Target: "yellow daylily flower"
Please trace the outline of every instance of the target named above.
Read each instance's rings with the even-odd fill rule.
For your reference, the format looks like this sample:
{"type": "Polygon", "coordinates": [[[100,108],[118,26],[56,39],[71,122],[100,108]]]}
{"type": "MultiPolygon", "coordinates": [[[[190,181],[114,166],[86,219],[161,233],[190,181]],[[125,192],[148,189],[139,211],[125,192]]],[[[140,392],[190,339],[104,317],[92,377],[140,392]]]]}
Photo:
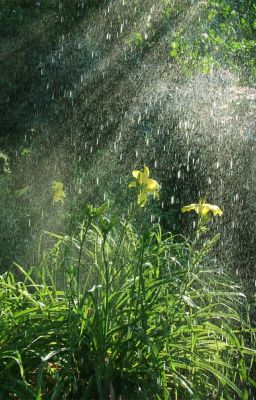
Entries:
{"type": "Polygon", "coordinates": [[[222,216],[223,212],[218,206],[209,204],[207,203],[199,203],[197,204],[192,204],[182,207],[181,211],[184,212],[188,212],[194,210],[198,215],[203,216],[207,215],[208,212],[211,211],[215,217],[217,215],[222,216]]]}
{"type": "Polygon", "coordinates": [[[154,179],[149,179],[149,168],[145,165],[143,171],[137,170],[132,171],[132,174],[135,179],[135,181],[133,181],[129,184],[129,188],[135,188],[137,187],[141,189],[139,194],[138,197],[138,204],[142,207],[144,207],[146,203],[148,194],[152,194],[154,198],[158,198],[159,196],[159,191],[160,187],[156,180],[152,180],[154,179]]]}
{"type": "Polygon", "coordinates": [[[52,186],[53,192],[53,203],[61,202],[63,204],[66,197],[66,195],[63,189],[63,183],[58,181],[54,181],[52,186]]]}

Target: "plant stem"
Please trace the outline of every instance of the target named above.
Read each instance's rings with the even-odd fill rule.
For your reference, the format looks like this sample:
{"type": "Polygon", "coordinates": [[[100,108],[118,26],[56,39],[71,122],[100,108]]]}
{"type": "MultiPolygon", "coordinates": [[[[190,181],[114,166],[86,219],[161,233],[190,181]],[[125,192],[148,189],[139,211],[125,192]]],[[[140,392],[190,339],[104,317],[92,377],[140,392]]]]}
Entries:
{"type": "Polygon", "coordinates": [[[91,220],[93,220],[89,217],[86,222],[86,225],[84,230],[84,225],[85,221],[84,220],[82,226],[81,230],[80,245],[78,261],[77,270],[77,290],[78,306],[80,302],[80,271],[82,252],[86,236],[89,228],[91,224],[91,220]]]}

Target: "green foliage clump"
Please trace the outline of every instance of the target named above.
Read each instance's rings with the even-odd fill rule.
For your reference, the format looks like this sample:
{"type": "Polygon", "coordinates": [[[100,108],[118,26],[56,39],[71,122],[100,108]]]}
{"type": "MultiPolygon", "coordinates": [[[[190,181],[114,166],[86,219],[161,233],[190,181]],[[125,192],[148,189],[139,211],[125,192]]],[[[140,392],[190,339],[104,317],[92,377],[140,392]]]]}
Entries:
{"type": "Polygon", "coordinates": [[[212,67],[228,66],[228,67],[244,74],[246,78],[255,81],[256,75],[256,69],[255,56],[256,44],[255,40],[256,34],[256,26],[255,22],[256,14],[256,6],[252,1],[248,0],[243,2],[234,0],[233,1],[223,0],[208,0],[201,9],[198,20],[193,22],[193,29],[190,27],[189,29],[182,27],[174,32],[171,47],[170,56],[177,59],[181,64],[186,73],[192,73],[196,68],[207,74],[212,67]]]}
{"type": "Polygon", "coordinates": [[[248,399],[256,384],[251,375],[255,351],[250,348],[250,337],[254,332],[249,322],[240,315],[246,304],[245,297],[233,283],[219,271],[209,253],[219,236],[202,242],[200,236],[207,230],[202,224],[193,240],[170,234],[163,235],[159,224],[139,235],[135,231],[131,222],[137,212],[144,212],[142,208],[134,205],[124,221],[119,222],[108,214],[107,203],[99,208],[86,206],[82,216],[70,216],[69,234],[47,233],[48,240],[52,241],[52,248],[41,255],[40,265],[33,267],[27,272],[17,265],[23,280],[16,279],[11,271],[2,275],[0,281],[0,398],[38,399],[113,399],[120,395],[122,399],[204,399],[208,398],[229,399],[237,398],[248,399]]]}
{"type": "Polygon", "coordinates": [[[134,46],[139,48],[143,46],[145,40],[143,36],[140,32],[134,32],[132,35],[132,36],[128,43],[130,44],[128,45],[134,45],[134,46]]]}

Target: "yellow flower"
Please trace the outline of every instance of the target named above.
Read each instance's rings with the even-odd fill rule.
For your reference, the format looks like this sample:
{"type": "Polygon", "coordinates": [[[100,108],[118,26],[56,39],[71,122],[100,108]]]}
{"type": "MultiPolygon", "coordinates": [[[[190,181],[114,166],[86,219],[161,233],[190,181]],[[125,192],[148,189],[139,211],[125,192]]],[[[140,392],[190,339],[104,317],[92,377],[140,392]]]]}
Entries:
{"type": "Polygon", "coordinates": [[[53,192],[53,203],[61,202],[63,204],[66,197],[66,195],[63,189],[63,183],[56,181],[54,181],[52,186],[53,192]]]}
{"type": "Polygon", "coordinates": [[[151,179],[149,179],[149,168],[146,165],[142,171],[136,170],[132,171],[132,175],[136,179],[129,184],[129,188],[140,188],[140,191],[138,197],[138,204],[142,207],[144,207],[146,203],[148,194],[152,194],[154,198],[158,198],[159,196],[159,189],[160,189],[159,185],[155,180],[151,179]]]}
{"type": "Polygon", "coordinates": [[[197,204],[192,204],[185,206],[180,210],[183,212],[188,212],[194,210],[199,215],[205,217],[210,210],[212,212],[214,216],[219,215],[220,217],[223,213],[223,212],[218,206],[205,203],[200,203],[200,202],[197,204]]]}

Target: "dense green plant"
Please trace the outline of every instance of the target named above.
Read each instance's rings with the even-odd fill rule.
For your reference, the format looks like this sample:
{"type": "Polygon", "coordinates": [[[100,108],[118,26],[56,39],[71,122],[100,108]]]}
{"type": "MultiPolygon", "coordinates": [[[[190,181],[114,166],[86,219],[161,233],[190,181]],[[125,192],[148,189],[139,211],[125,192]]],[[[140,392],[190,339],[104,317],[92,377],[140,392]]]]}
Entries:
{"type": "Polygon", "coordinates": [[[126,219],[119,222],[109,214],[107,203],[98,208],[87,205],[81,214],[69,216],[69,234],[46,233],[47,240],[53,241],[51,250],[41,253],[41,264],[26,271],[17,264],[21,280],[10,271],[1,276],[0,283],[0,399],[14,398],[25,399],[113,399],[120,395],[122,399],[231,399],[235,398],[248,399],[256,385],[251,375],[255,351],[249,347],[254,334],[249,321],[241,316],[246,304],[246,298],[233,283],[219,269],[208,253],[220,236],[201,240],[208,229],[206,225],[210,210],[217,211],[210,204],[190,205],[200,214],[196,233],[192,240],[170,234],[163,235],[159,224],[139,235],[134,231],[132,221],[135,216],[143,219],[140,197],[144,189],[148,197],[151,182],[140,171],[134,171],[134,176],[137,180],[139,195],[137,203],[130,208],[126,219]]]}
{"type": "Polygon", "coordinates": [[[199,18],[188,31],[184,26],[174,32],[171,47],[170,56],[177,59],[182,64],[183,68],[186,73],[192,73],[196,68],[206,73],[213,67],[227,66],[232,69],[242,72],[245,78],[255,81],[256,74],[255,51],[256,23],[255,25],[256,9],[255,4],[249,0],[243,2],[235,0],[209,0],[200,7],[200,13],[199,18]]]}

